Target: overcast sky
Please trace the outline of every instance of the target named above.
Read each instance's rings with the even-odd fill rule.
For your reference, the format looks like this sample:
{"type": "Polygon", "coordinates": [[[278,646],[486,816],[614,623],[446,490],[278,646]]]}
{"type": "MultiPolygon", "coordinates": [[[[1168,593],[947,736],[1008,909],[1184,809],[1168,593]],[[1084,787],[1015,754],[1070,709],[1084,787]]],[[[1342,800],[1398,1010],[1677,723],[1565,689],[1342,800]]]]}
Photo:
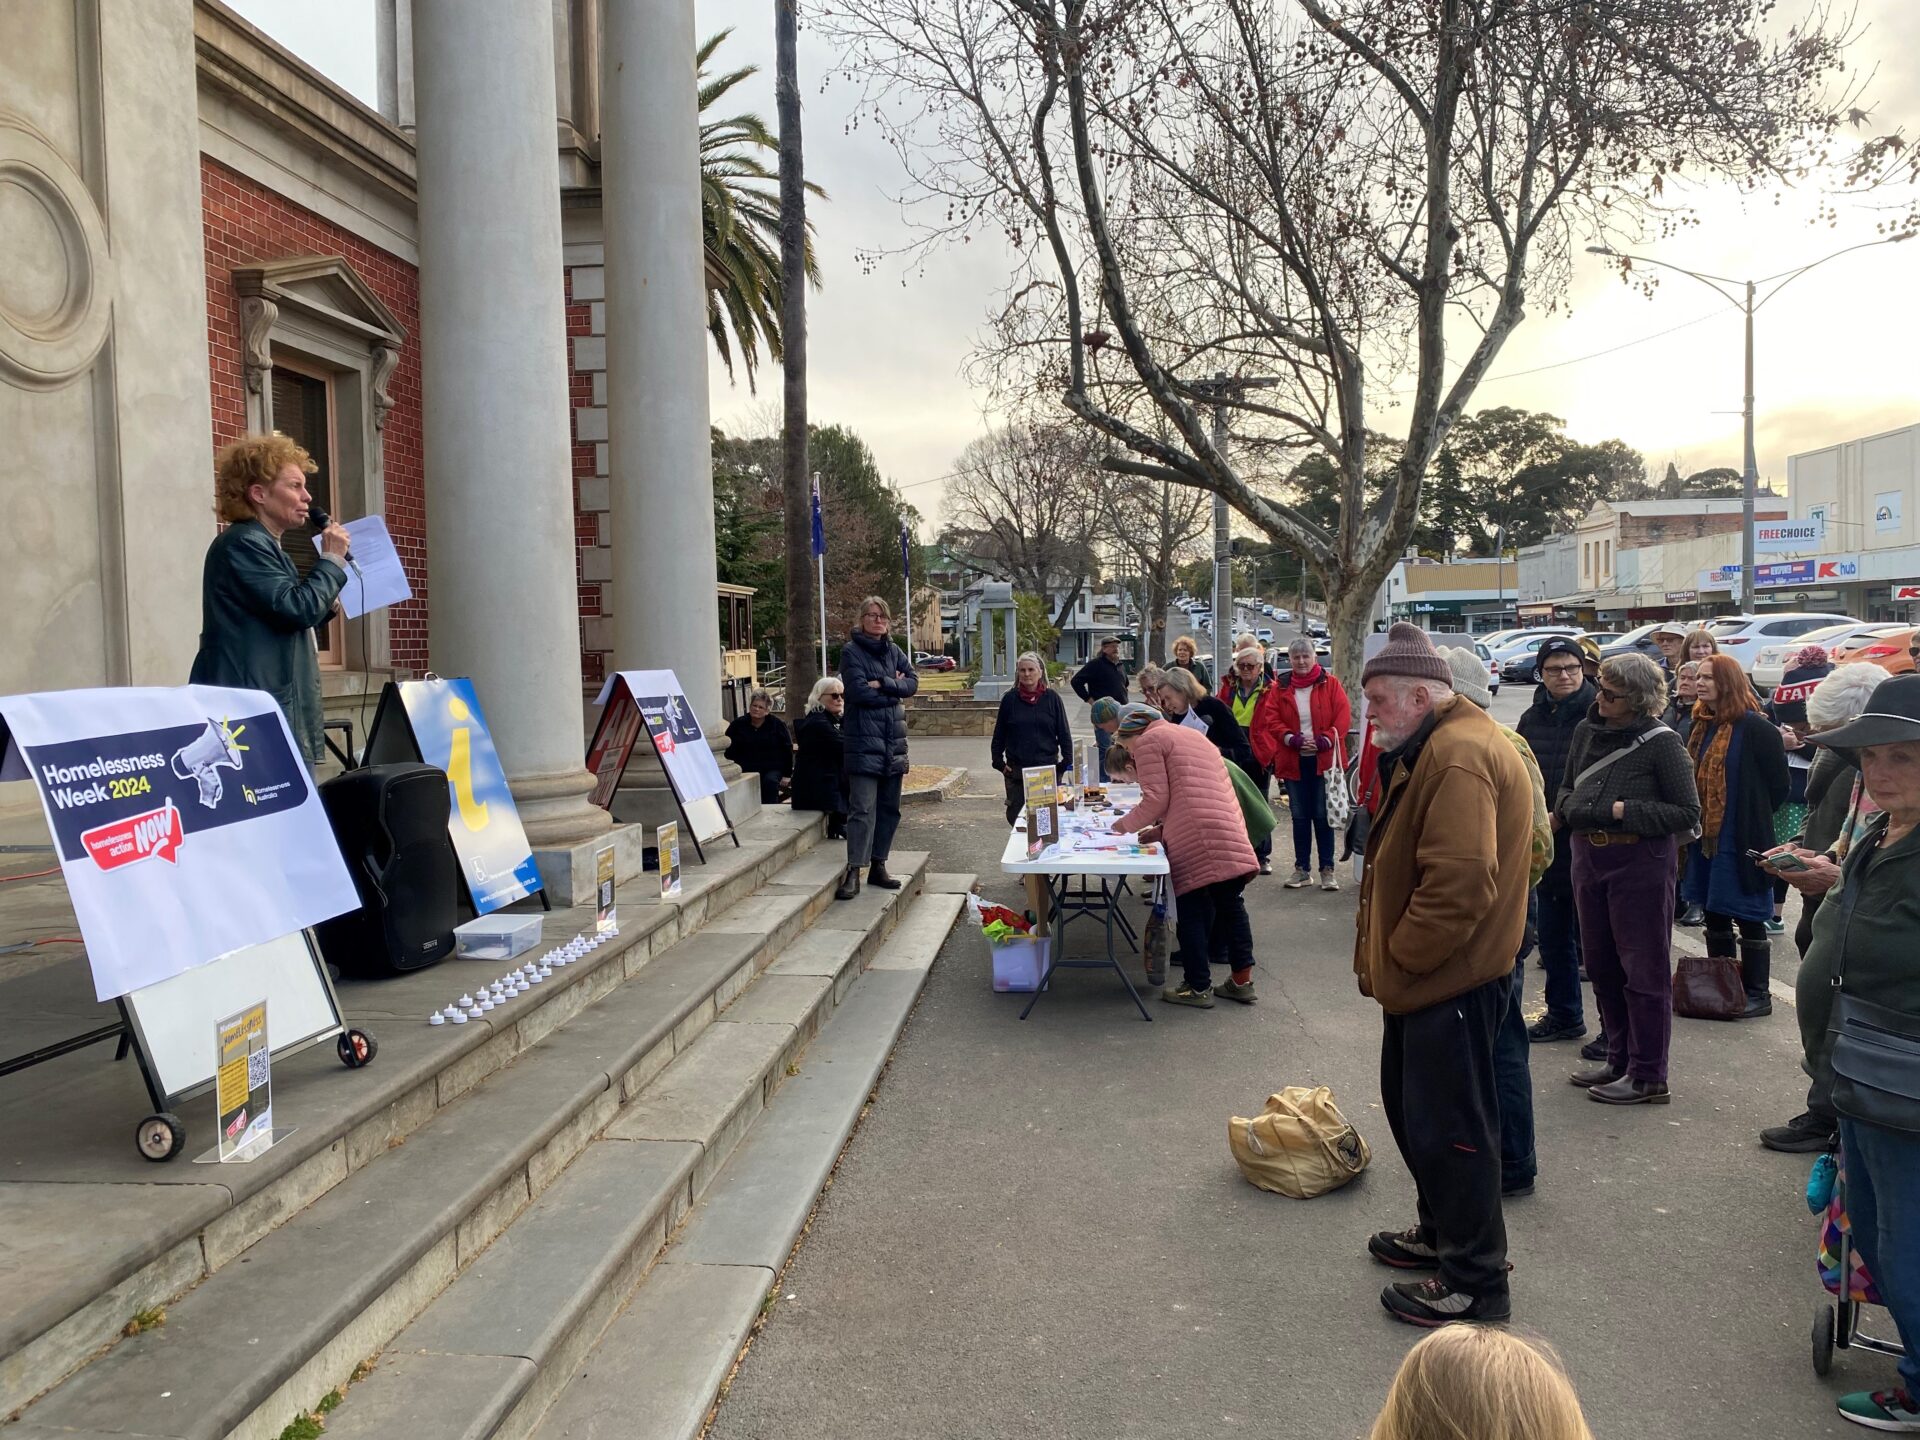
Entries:
{"type": "MultiPolygon", "coordinates": [[[[810,204],[826,285],[810,295],[810,409],[816,423],[843,423],[868,440],[883,469],[932,522],[937,520],[940,483],[957,452],[988,423],[961,371],[990,299],[1004,278],[1004,257],[985,244],[946,254],[914,276],[890,266],[865,274],[853,254],[897,244],[905,233],[894,200],[903,186],[896,160],[868,129],[847,134],[848,88],[821,85],[832,56],[804,30],[800,48],[808,173],[832,198],[810,204]]],[[[1577,440],[1620,438],[1642,451],[1656,474],[1672,459],[1683,471],[1741,463],[1742,320],[1698,282],[1671,275],[1650,301],[1624,288],[1605,260],[1582,255],[1566,315],[1533,314],[1509,341],[1472,408],[1509,404],[1561,415],[1577,440]]],[[[1787,455],[1920,421],[1920,240],[1849,255],[1798,280],[1758,313],[1756,405],[1760,475],[1784,484],[1787,455]]],[[[1648,251],[1687,268],[1736,277],[1771,275],[1874,236],[1874,215],[1845,209],[1836,228],[1809,223],[1824,196],[1812,193],[1746,199],[1723,190],[1696,195],[1700,224],[1648,251]]],[[[229,0],[236,10],[371,104],[375,97],[372,0],[229,0]]],[[[1920,5],[1912,0],[1858,0],[1863,35],[1850,57],[1856,69],[1878,69],[1869,98],[1886,128],[1920,120],[1920,5]]],[[[758,63],[763,72],[736,91],[744,107],[773,119],[771,5],[709,0],[700,7],[701,34],[735,26],[719,57],[734,65],[758,63]]],[[[764,376],[758,402],[715,366],[712,400],[715,423],[738,430],[761,423],[779,387],[777,371],[764,376]]]]}

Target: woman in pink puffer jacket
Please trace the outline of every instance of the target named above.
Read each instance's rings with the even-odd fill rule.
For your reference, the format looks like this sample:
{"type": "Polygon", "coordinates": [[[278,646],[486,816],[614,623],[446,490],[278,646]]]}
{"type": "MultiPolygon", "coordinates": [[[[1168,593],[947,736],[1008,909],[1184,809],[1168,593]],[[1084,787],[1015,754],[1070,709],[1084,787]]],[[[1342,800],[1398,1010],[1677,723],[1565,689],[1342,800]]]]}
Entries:
{"type": "Polygon", "coordinates": [[[1163,991],[1162,998],[1171,1003],[1211,1009],[1215,997],[1208,963],[1218,937],[1231,958],[1232,978],[1216,992],[1243,1004],[1254,1003],[1252,934],[1242,892],[1258,867],[1244,819],[1219,751],[1197,729],[1169,724],[1148,706],[1130,706],[1123,712],[1116,747],[1109,752],[1109,771],[1114,772],[1115,754],[1124,745],[1123,759],[1142,789],[1142,802],[1114,825],[1117,832],[1140,832],[1156,826],[1166,846],[1177,909],[1176,930],[1184,978],[1178,987],[1163,991]]]}

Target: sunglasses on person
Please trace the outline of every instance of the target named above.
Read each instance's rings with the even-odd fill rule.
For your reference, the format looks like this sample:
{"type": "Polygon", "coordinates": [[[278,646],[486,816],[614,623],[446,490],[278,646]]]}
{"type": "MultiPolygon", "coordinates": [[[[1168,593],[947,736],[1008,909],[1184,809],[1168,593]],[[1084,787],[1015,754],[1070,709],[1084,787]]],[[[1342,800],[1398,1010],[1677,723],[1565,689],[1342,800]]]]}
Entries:
{"type": "Polygon", "coordinates": [[[1249,661],[1237,663],[1236,669],[1241,673],[1248,674],[1253,674],[1258,673],[1261,668],[1258,662],[1253,662],[1249,661]]]}

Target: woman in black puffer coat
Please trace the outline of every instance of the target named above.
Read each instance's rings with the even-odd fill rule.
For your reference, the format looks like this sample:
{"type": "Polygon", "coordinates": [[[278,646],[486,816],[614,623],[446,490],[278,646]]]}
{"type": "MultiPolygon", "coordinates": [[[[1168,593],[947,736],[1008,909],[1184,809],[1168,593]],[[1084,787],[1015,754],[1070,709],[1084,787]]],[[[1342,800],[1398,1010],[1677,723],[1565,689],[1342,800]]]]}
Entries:
{"type": "Polygon", "coordinates": [[[807,712],[796,727],[797,754],[792,777],[791,803],[794,810],[826,812],[828,840],[844,839],[848,806],[844,773],[844,744],[842,735],[844,693],[841,681],[834,675],[820,677],[810,693],[807,712]]]}
{"type": "Polygon", "coordinates": [[[849,803],[847,827],[847,866],[835,898],[852,900],[859,892],[862,866],[868,866],[867,882],[885,889],[899,889],[901,882],[888,874],[885,863],[899,821],[902,784],[908,769],[908,742],[903,700],[917,692],[918,681],[909,657],[890,639],[891,610],[883,599],[871,595],[862,602],[859,623],[841,652],[840,674],[847,702],[842,728],[849,803]]]}

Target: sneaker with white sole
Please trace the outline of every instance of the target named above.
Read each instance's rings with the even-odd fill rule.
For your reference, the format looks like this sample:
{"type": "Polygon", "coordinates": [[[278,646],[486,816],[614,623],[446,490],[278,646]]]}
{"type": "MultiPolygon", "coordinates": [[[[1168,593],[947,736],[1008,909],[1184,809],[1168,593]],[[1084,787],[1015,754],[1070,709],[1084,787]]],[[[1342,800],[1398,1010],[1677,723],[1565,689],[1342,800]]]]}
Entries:
{"type": "Polygon", "coordinates": [[[1335,892],[1340,890],[1341,886],[1336,873],[1333,869],[1329,868],[1321,870],[1320,888],[1324,891],[1335,892]]]}
{"type": "Polygon", "coordinates": [[[1920,1409],[1910,1395],[1901,1388],[1875,1392],[1855,1392],[1842,1396],[1837,1403],[1838,1412],[1845,1419],[1867,1428],[1894,1433],[1920,1433],[1920,1409]]]}
{"type": "Polygon", "coordinates": [[[1311,877],[1308,871],[1301,869],[1296,869],[1284,883],[1284,888],[1293,889],[1307,888],[1311,882],[1311,877]]]}
{"type": "Polygon", "coordinates": [[[1437,1250],[1422,1239],[1420,1228],[1416,1226],[1401,1232],[1377,1232],[1368,1239],[1367,1248],[1369,1255],[1378,1262],[1392,1268],[1405,1270],[1438,1268],[1437,1250]]]}

